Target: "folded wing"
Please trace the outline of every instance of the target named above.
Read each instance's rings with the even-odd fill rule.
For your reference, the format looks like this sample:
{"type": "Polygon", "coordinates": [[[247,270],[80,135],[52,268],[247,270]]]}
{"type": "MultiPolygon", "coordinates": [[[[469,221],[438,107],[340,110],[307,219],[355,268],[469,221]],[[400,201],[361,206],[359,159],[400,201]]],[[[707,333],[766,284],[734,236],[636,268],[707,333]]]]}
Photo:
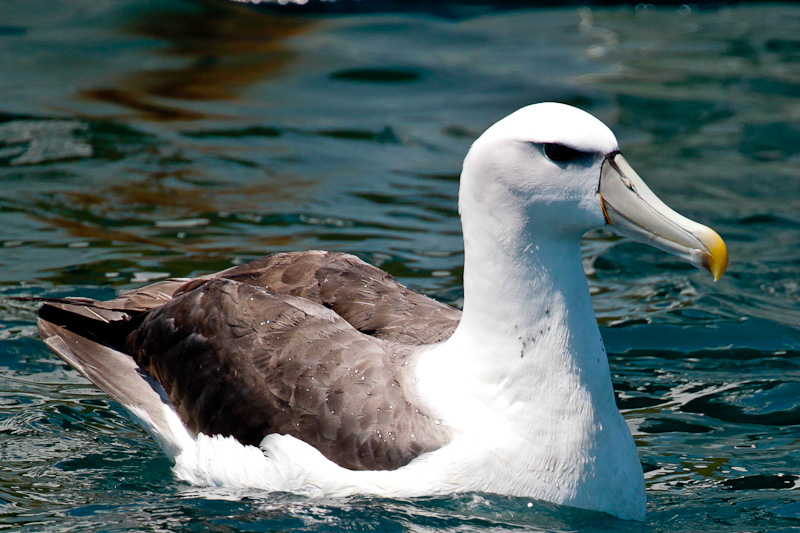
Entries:
{"type": "Polygon", "coordinates": [[[458,311],[408,290],[382,271],[348,255],[317,252],[295,254],[278,254],[213,275],[191,280],[170,280],[124,294],[109,303],[76,298],[48,301],[40,310],[40,329],[54,351],[127,407],[157,413],[168,400],[190,432],[232,436],[243,443],[256,445],[269,433],[287,434],[307,442],[341,466],[352,469],[396,469],[421,454],[439,448],[449,440],[449,434],[405,393],[403,370],[420,345],[447,339],[461,316],[458,311]],[[155,394],[145,394],[141,389],[149,385],[155,394]]]}

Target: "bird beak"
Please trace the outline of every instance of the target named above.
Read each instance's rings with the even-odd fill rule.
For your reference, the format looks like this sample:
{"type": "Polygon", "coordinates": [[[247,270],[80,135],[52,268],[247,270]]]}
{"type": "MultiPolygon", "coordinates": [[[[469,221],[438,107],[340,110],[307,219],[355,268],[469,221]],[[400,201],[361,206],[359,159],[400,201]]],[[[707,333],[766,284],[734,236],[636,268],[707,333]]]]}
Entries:
{"type": "Polygon", "coordinates": [[[621,234],[654,246],[710,271],[716,282],[724,273],[728,264],[728,253],[724,241],[714,230],[682,216],[671,209],[655,195],[618,151],[606,157],[602,167],[598,190],[607,223],[621,234]]]}

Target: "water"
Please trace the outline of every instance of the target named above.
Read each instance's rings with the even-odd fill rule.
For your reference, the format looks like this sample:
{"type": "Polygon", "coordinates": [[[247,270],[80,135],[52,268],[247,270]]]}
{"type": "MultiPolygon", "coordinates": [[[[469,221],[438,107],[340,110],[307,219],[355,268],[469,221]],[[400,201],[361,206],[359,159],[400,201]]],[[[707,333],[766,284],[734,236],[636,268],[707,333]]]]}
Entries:
{"type": "Polygon", "coordinates": [[[800,457],[800,305],[800,7],[791,4],[710,9],[582,8],[510,11],[466,10],[446,19],[427,13],[299,17],[180,1],[44,2],[35,0],[0,5],[0,464],[0,528],[55,531],[193,530],[590,531],[790,530],[800,528],[800,457]],[[576,104],[600,117],[615,130],[628,160],[669,205],[719,230],[729,244],[733,264],[720,283],[660,252],[598,231],[585,239],[585,262],[621,408],[634,431],[648,482],[648,521],[643,525],[539,502],[481,494],[404,501],[373,499],[312,501],[289,495],[214,492],[178,483],[161,453],[116,404],[54,358],[36,337],[34,307],[2,298],[18,294],[107,297],[155,279],[214,271],[270,252],[316,248],[353,252],[389,271],[414,289],[459,306],[462,248],[456,205],[458,171],[470,142],[489,124],[522,105],[546,99],[576,104]]]}

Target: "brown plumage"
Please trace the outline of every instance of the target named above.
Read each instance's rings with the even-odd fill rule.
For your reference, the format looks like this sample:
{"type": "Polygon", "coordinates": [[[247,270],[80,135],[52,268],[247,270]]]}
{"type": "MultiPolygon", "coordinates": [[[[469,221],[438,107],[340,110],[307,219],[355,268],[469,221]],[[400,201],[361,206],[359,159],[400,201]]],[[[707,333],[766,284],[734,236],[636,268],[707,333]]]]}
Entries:
{"type": "Polygon", "coordinates": [[[134,402],[120,388],[126,387],[126,379],[106,380],[109,370],[94,371],[101,363],[126,354],[136,363],[135,370],[160,384],[186,426],[195,433],[232,436],[244,444],[256,445],[269,433],[289,434],[310,444],[338,465],[351,469],[396,469],[425,452],[437,449],[450,440],[447,431],[405,392],[402,374],[414,346],[443,341],[453,333],[461,312],[411,291],[384,272],[351,255],[323,252],[277,254],[215,274],[190,280],[169,280],[126,293],[108,303],[78,298],[46,301],[40,311],[40,328],[48,343],[59,355],[124,404],[134,402]]]}

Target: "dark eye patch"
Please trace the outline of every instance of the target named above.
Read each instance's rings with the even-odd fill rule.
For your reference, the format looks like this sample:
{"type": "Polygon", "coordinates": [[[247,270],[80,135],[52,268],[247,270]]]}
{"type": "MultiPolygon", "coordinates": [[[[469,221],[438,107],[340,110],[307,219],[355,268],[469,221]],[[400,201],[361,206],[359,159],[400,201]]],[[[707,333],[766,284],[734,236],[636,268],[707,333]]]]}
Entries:
{"type": "Polygon", "coordinates": [[[587,153],[566,146],[561,144],[553,143],[547,143],[543,145],[545,155],[552,161],[557,162],[567,162],[587,156],[587,153]]]}

